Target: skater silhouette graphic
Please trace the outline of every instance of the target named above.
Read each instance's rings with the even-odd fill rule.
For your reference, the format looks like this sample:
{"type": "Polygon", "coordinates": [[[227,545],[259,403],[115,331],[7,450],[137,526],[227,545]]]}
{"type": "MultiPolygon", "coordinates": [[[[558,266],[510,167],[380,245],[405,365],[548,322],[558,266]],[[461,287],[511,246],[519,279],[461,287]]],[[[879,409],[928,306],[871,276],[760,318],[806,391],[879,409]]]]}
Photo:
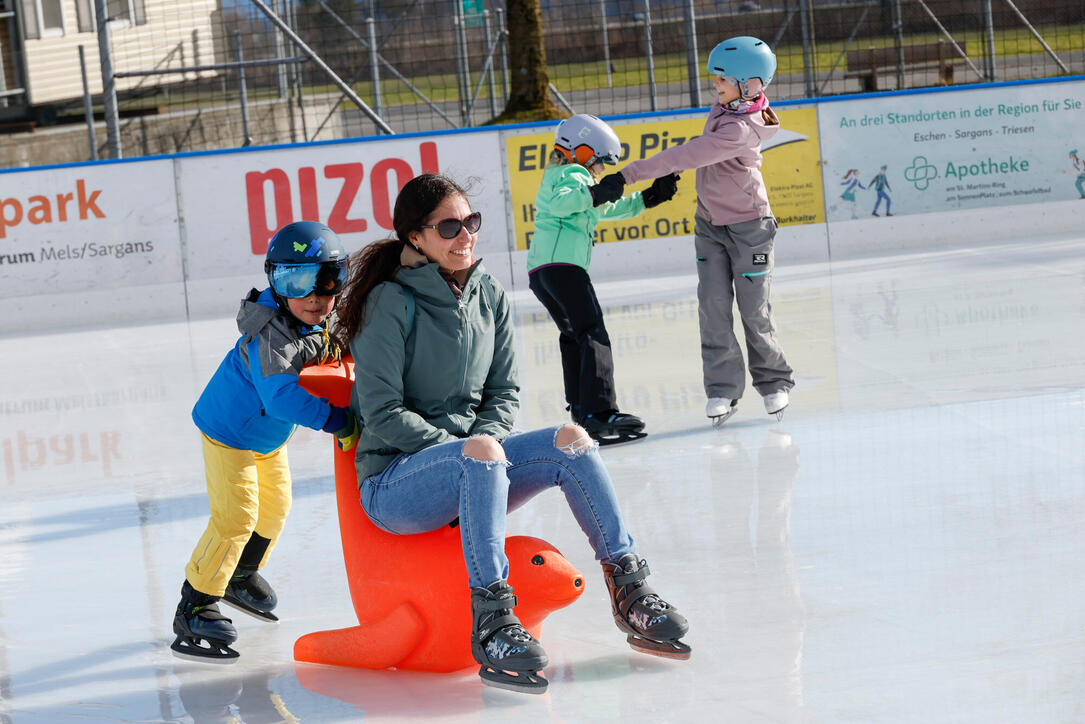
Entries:
{"type": "Polygon", "coordinates": [[[878,173],[867,185],[876,191],[877,195],[876,203],[872,212],[872,216],[879,216],[878,209],[883,199],[885,202],[885,216],[892,216],[890,209],[891,200],[886,191],[891,189],[886,174],[887,165],[882,165],[878,173]]]}
{"type": "Polygon", "coordinates": [[[1075,182],[1075,186],[1081,199],[1085,199],[1085,160],[1079,158],[1077,149],[1069,151],[1069,156],[1077,175],[1075,182]]]}
{"type": "MultiPolygon", "coordinates": [[[[848,202],[850,206],[852,220],[857,218],[855,188],[865,189],[865,186],[861,184],[859,177],[859,173],[857,169],[851,168],[846,172],[841,182],[841,186],[846,187],[839,198],[848,202]]],[[[836,204],[831,209],[836,210],[836,204]]]]}

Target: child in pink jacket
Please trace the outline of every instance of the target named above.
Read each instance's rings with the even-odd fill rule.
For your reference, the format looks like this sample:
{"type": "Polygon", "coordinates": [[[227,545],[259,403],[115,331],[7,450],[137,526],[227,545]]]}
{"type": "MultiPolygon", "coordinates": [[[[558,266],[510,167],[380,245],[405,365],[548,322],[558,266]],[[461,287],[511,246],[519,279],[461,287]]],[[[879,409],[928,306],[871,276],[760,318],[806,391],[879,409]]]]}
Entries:
{"type": "Polygon", "coordinates": [[[736,300],[743,325],[753,385],[763,397],[767,414],[781,416],[795,381],[777,340],[769,299],[776,227],[761,172],[761,144],[776,133],[780,124],[763,91],[776,71],[776,57],[765,43],[756,38],[745,36],[722,41],[710,54],[707,67],[719,99],[710,109],[703,133],[681,145],[670,147],[646,159],[628,164],[617,175],[627,185],[688,169],[696,169],[697,207],[695,229],[695,247],[697,256],[699,316],[704,384],[707,397],[706,414],[717,426],[734,414],[745,387],[745,368],[741,348],[733,330],[733,307],[736,300]]]}

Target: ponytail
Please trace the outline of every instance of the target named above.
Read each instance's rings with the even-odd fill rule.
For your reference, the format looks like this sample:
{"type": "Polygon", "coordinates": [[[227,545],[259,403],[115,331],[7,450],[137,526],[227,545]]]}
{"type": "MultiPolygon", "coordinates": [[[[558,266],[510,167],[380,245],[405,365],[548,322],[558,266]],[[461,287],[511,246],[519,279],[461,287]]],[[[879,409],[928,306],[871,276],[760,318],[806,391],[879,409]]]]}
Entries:
{"type": "Polygon", "coordinates": [[[380,283],[392,280],[401,263],[400,258],[404,243],[397,238],[372,243],[354,254],[349,259],[349,277],[339,301],[338,308],[339,332],[349,343],[363,326],[366,305],[370,292],[380,283]]]}
{"type": "Polygon", "coordinates": [[[370,292],[380,283],[392,280],[401,265],[401,253],[405,244],[412,244],[409,237],[412,231],[418,230],[438,205],[447,197],[454,194],[466,197],[465,189],[449,177],[439,174],[422,174],[407,181],[397,196],[393,212],[393,226],[396,237],[372,243],[351,256],[349,263],[349,277],[339,301],[338,310],[339,330],[348,341],[353,339],[364,323],[365,307],[370,292]]]}

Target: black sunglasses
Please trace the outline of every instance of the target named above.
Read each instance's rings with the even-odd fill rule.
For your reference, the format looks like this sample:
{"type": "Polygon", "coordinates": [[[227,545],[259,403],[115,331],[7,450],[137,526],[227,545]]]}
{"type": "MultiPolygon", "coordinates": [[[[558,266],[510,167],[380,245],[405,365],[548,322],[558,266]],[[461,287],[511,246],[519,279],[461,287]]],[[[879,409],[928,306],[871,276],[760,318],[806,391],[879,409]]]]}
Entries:
{"type": "Polygon", "coordinates": [[[445,219],[433,225],[420,225],[419,229],[436,229],[441,237],[445,239],[454,239],[459,235],[461,228],[465,228],[469,233],[474,233],[478,231],[481,225],[481,213],[476,211],[470,214],[462,220],[453,218],[445,219]]]}

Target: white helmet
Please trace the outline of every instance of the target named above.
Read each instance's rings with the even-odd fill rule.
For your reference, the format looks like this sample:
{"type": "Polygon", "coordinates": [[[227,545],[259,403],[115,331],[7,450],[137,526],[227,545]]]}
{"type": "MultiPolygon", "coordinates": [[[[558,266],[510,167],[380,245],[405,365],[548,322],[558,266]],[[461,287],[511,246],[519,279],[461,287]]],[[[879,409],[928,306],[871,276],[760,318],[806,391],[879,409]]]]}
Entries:
{"type": "Polygon", "coordinates": [[[612,165],[617,163],[622,153],[621,144],[616,133],[609,125],[597,117],[587,114],[577,114],[560,122],[555,133],[555,147],[570,161],[574,161],[585,167],[590,167],[599,161],[612,165]]]}

